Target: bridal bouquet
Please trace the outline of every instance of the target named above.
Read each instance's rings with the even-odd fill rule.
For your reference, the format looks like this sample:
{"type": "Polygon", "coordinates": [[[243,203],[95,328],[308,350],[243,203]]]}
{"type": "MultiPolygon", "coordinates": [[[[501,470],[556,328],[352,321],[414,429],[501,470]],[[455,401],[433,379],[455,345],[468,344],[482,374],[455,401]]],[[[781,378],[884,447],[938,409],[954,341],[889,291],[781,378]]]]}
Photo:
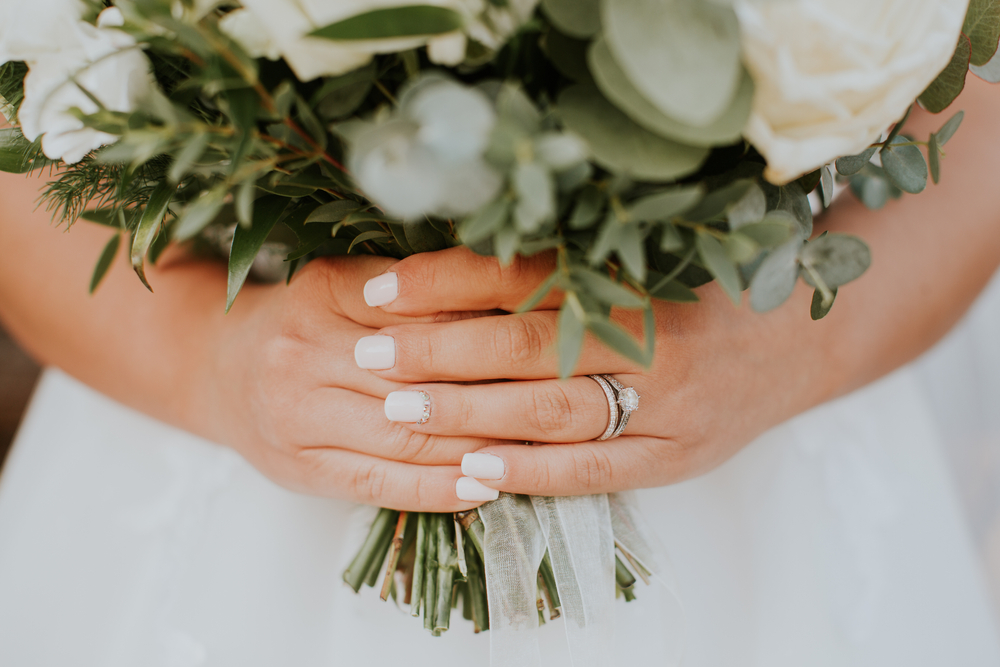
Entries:
{"type": "MultiPolygon", "coordinates": [[[[862,275],[871,260],[866,244],[854,236],[813,233],[813,218],[845,184],[873,209],[939,180],[944,146],[962,122],[958,112],[928,137],[907,136],[902,125],[914,103],[939,114],[960,94],[969,70],[990,81],[1000,81],[1000,0],[114,0],[0,0],[0,104],[11,127],[0,131],[0,169],[14,172],[51,171],[44,202],[60,221],[88,220],[116,230],[95,268],[91,289],[96,289],[123,241],[140,281],[168,244],[180,243],[229,256],[228,309],[253,270],[288,277],[314,257],[363,252],[398,257],[462,244],[505,263],[520,255],[554,251],[558,267],[523,308],[530,309],[552,289],[563,292],[558,347],[561,374],[571,375],[587,332],[629,359],[648,364],[654,351],[652,299],[697,302],[693,288],[714,280],[737,305],[747,290],[750,308],[765,312],[785,302],[800,279],[813,288],[812,317],[827,315],[841,287],[862,275]],[[646,335],[637,341],[614,322],[613,309],[645,310],[646,335]]],[[[478,629],[537,624],[542,609],[583,620],[585,567],[566,551],[589,521],[563,522],[584,500],[504,497],[476,512],[452,516],[381,511],[345,579],[356,589],[383,579],[382,596],[397,595],[437,635],[446,628],[458,598],[478,629]],[[499,579],[520,581],[520,594],[500,590],[499,579]]],[[[633,597],[632,585],[656,573],[635,515],[621,497],[586,499],[603,522],[597,533],[605,594],[633,597]]]]}

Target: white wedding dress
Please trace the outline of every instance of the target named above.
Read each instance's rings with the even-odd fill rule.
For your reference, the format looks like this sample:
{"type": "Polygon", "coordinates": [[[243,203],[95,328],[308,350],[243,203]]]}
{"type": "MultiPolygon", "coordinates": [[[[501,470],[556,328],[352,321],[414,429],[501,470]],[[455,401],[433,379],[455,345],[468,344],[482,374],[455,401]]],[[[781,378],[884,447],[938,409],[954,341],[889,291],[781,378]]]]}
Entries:
{"type": "MultiPolygon", "coordinates": [[[[694,481],[638,493],[640,504],[671,560],[686,621],[667,620],[664,591],[639,587],[635,603],[616,602],[616,653],[622,666],[673,665],[680,645],[688,667],[1000,666],[1000,627],[993,607],[1000,594],[1000,277],[955,331],[924,358],[860,392],[809,412],[769,432],[717,470],[694,481]]],[[[347,503],[298,495],[273,485],[233,452],[179,431],[116,404],[55,370],[45,373],[0,481],[0,667],[408,667],[488,664],[489,634],[477,635],[458,617],[442,639],[429,637],[419,623],[366,588],[357,596],[341,582],[342,570],[361,540],[373,511],[347,503]]],[[[540,629],[544,666],[569,664],[561,620],[540,629]]]]}

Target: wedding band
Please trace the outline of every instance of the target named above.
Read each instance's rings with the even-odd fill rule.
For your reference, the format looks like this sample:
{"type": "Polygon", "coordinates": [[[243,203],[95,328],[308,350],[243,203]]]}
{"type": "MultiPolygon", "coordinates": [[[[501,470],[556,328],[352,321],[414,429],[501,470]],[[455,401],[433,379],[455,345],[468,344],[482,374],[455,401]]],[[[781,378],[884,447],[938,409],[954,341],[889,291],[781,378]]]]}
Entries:
{"type": "Polygon", "coordinates": [[[631,414],[638,409],[640,396],[633,387],[625,387],[613,377],[609,375],[604,375],[603,377],[615,391],[615,400],[616,406],[620,411],[619,419],[617,427],[612,434],[606,439],[612,439],[621,435],[625,430],[631,414]]]}
{"type": "Polygon", "coordinates": [[[607,427],[603,434],[594,440],[599,441],[608,440],[614,436],[618,423],[618,417],[619,407],[617,402],[617,398],[612,387],[604,377],[600,375],[587,375],[592,379],[602,388],[608,401],[609,411],[609,419],[607,427]]]}

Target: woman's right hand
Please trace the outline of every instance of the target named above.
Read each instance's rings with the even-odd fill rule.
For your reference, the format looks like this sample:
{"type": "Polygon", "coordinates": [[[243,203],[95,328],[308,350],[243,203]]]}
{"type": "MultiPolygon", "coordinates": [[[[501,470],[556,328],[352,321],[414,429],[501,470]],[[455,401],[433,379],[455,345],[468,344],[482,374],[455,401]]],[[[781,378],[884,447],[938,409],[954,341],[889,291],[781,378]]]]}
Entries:
{"type": "Polygon", "coordinates": [[[287,285],[246,285],[226,321],[208,403],[193,408],[202,412],[214,439],[230,445],[271,480],[291,489],[309,494],[341,498],[395,509],[447,512],[469,509],[479,504],[458,501],[455,489],[463,454],[499,442],[478,438],[427,436],[387,420],[383,408],[385,396],[402,386],[358,368],[353,355],[356,342],[391,324],[470,316],[465,314],[412,318],[389,314],[366,305],[361,295],[365,282],[385,271],[395,260],[375,257],[351,256],[314,260],[287,285]]]}

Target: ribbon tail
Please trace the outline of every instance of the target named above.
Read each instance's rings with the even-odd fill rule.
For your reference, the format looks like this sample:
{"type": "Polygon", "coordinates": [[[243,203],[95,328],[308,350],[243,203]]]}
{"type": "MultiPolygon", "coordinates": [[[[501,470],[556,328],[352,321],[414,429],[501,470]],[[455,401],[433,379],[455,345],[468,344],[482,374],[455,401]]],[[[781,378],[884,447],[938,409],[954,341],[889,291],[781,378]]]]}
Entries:
{"type": "Polygon", "coordinates": [[[612,664],[614,636],[615,567],[614,538],[607,494],[570,497],[531,497],[538,523],[547,543],[562,606],[562,614],[574,667],[604,667],[612,664]]]}
{"type": "Polygon", "coordinates": [[[490,667],[540,667],[541,660],[538,642],[537,574],[545,549],[544,538],[530,499],[526,496],[503,493],[498,500],[482,505],[478,511],[485,528],[485,541],[484,546],[487,594],[490,619],[490,667]]]}

